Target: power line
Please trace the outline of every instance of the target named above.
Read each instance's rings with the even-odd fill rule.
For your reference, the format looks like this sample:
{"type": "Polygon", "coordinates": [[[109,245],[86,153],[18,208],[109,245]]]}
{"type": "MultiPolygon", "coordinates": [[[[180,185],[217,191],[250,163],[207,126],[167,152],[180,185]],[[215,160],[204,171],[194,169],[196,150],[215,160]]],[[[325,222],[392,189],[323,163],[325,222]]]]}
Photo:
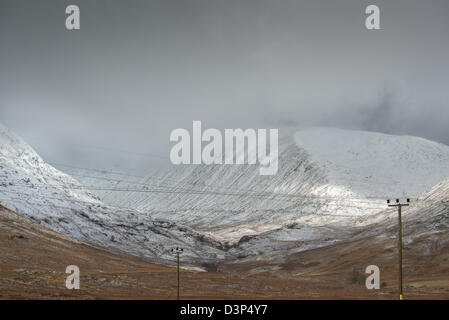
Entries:
{"type": "MultiPolygon", "coordinates": [[[[52,199],[62,201],[68,201],[79,204],[91,206],[97,206],[101,208],[114,208],[114,206],[106,205],[102,203],[94,203],[86,201],[70,199],[71,198],[62,198],[58,197],[46,196],[45,199],[52,199]]],[[[319,216],[342,217],[356,218],[362,216],[353,215],[331,214],[317,213],[313,215],[319,216]]],[[[8,190],[4,190],[3,192],[15,194],[25,196],[32,197],[36,195],[22,192],[8,190]]],[[[56,205],[54,204],[47,204],[39,203],[39,205],[57,208],[69,209],[73,209],[72,207],[56,205]]],[[[134,212],[142,212],[136,208],[124,207],[120,206],[116,208],[127,210],[134,212]]],[[[352,206],[348,205],[344,207],[349,207],[361,209],[368,209],[364,206],[352,206]]],[[[327,204],[326,206],[333,206],[339,208],[338,204],[327,204]]],[[[303,204],[316,204],[311,202],[306,202],[303,204]]],[[[181,211],[187,209],[179,208],[177,209],[181,211]]],[[[23,201],[23,199],[21,198],[15,200],[23,201]]],[[[374,209],[379,209],[377,208],[371,208],[374,209]]],[[[95,210],[91,208],[90,210],[95,210]]],[[[366,217],[365,215],[361,217],[366,217]]]]}
{"type": "MultiPolygon", "coordinates": [[[[273,200],[277,198],[300,199],[326,200],[342,202],[363,203],[372,205],[376,202],[367,200],[369,199],[381,201],[381,198],[372,196],[367,198],[367,196],[359,198],[354,197],[352,198],[346,197],[346,198],[331,196],[307,195],[301,195],[288,193],[272,192],[260,192],[262,193],[249,192],[245,189],[232,189],[232,191],[221,192],[217,190],[230,190],[227,188],[218,188],[215,190],[204,188],[199,190],[197,189],[186,189],[179,187],[166,186],[158,184],[151,184],[127,181],[116,179],[86,175],[86,177],[129,184],[130,185],[139,185],[152,188],[154,189],[142,188],[114,188],[94,185],[86,186],[82,186],[72,183],[67,184],[73,189],[78,190],[94,191],[129,192],[152,193],[169,193],[182,194],[205,195],[235,196],[240,197],[244,196],[249,197],[253,197],[273,200]]],[[[34,185],[41,185],[47,187],[61,188],[65,186],[42,183],[31,183],[34,185]]],[[[426,200],[415,198],[414,203],[425,203],[426,200]]],[[[21,185],[29,187],[29,183],[16,183],[13,185],[21,185]]],[[[11,184],[11,181],[6,181],[5,184],[11,184]]],[[[435,203],[435,200],[430,203],[435,203]]]]}
{"type": "MultiPolygon", "coordinates": [[[[231,190],[227,187],[218,187],[207,184],[198,184],[180,181],[167,177],[159,177],[143,176],[131,175],[126,173],[107,170],[102,170],[79,167],[73,167],[78,169],[96,171],[103,174],[108,173],[121,175],[153,181],[164,181],[162,182],[172,181],[179,184],[206,187],[214,188],[213,192],[217,192],[214,190],[231,190]]],[[[124,182],[122,183],[132,184],[162,188],[174,188],[161,185],[160,183],[155,185],[153,184],[144,183],[133,181],[128,181],[103,177],[80,175],[74,172],[73,176],[77,176],[86,177],[94,179],[115,181],[119,183],[124,182]]],[[[360,199],[383,201],[386,197],[385,195],[377,196],[365,196],[363,195],[359,197],[345,198],[351,201],[351,199],[360,203],[362,202],[373,204],[374,201],[365,201],[360,199]]],[[[298,195],[275,192],[266,192],[262,190],[261,191],[268,195],[272,195],[277,197],[282,196],[291,197],[298,197],[298,195]]],[[[341,200],[341,197],[319,196],[308,195],[308,197],[319,198],[333,200],[331,199],[341,200]]],[[[232,191],[247,193],[247,189],[232,188],[232,191]]],[[[414,203],[423,202],[422,199],[413,199],[414,203]]],[[[184,190],[179,187],[176,187],[176,190],[184,190]]],[[[68,165],[60,164],[62,166],[72,167],[68,165]]],[[[90,186],[94,188],[97,186],[90,186]]],[[[190,188],[189,190],[194,190],[190,188]]]]}
{"type": "MultiPolygon", "coordinates": [[[[188,194],[197,195],[209,195],[232,196],[242,197],[243,196],[269,199],[274,200],[276,197],[294,199],[332,200],[342,202],[349,202],[371,204],[375,204],[374,201],[363,200],[367,197],[361,198],[345,198],[333,196],[303,195],[282,193],[270,192],[257,193],[244,191],[243,193],[228,191],[230,192],[223,192],[212,190],[208,190],[182,189],[184,188],[166,186],[137,183],[139,185],[151,187],[156,189],[138,188],[115,188],[91,185],[89,186],[82,186],[77,184],[69,183],[68,185],[74,190],[99,191],[133,192],[148,193],[188,194]]],[[[53,187],[57,189],[64,187],[63,185],[57,185],[42,183],[30,183],[33,185],[39,185],[47,187],[53,187]]],[[[11,186],[26,186],[31,188],[28,183],[15,183],[11,186]]],[[[423,203],[427,200],[417,199],[417,198],[413,201],[423,203]]],[[[380,200],[380,198],[372,197],[369,199],[380,200]]],[[[4,183],[11,184],[11,181],[3,182],[4,183]]],[[[109,180],[109,178],[100,178],[103,179],[109,180]]],[[[118,181],[115,179],[110,179],[113,181],[118,181]]],[[[126,182],[130,184],[136,184],[134,183],[126,182]]],[[[435,203],[433,200],[431,203],[435,203]]]]}
{"type": "MultiPolygon", "coordinates": [[[[307,214],[302,216],[311,216],[309,215],[318,216],[327,216],[335,218],[343,217],[354,218],[367,218],[371,216],[375,216],[381,214],[382,210],[372,214],[366,215],[354,215],[332,214],[319,213],[311,214],[307,214]]],[[[54,199],[62,201],[68,201],[90,206],[95,205],[105,209],[110,208],[114,208],[113,206],[97,204],[85,201],[69,199],[65,198],[60,198],[48,196],[47,198],[54,199]]],[[[72,210],[73,208],[71,207],[52,204],[44,204],[40,203],[39,205],[53,208],[69,209],[72,210]]],[[[123,207],[114,207],[123,210],[128,210],[132,212],[142,212],[135,208],[123,207]]],[[[8,191],[3,191],[10,193],[15,193],[19,195],[25,195],[31,197],[36,195],[30,194],[26,194],[22,192],[8,191]]],[[[356,206],[350,206],[348,205],[344,207],[350,207],[355,208],[362,209],[366,210],[366,207],[356,206]]],[[[21,198],[15,200],[22,201],[24,200],[21,198]]],[[[179,208],[178,210],[187,210],[179,208]]],[[[96,210],[91,208],[90,208],[90,210],[96,210]]],[[[333,206],[337,206],[334,203],[333,206]]]]}
{"type": "MultiPolygon", "coordinates": [[[[114,188],[98,186],[82,186],[75,184],[69,184],[72,191],[73,190],[102,191],[148,193],[156,193],[179,194],[227,196],[246,197],[251,197],[269,199],[274,200],[276,197],[292,199],[335,200],[342,202],[350,202],[372,204],[376,204],[372,201],[368,201],[357,198],[347,198],[324,196],[302,195],[278,193],[248,193],[222,192],[210,190],[206,190],[184,189],[164,186],[150,185],[145,185],[156,189],[128,188],[114,188]]],[[[60,188],[64,186],[41,183],[31,183],[34,185],[40,185],[48,187],[60,188]]],[[[32,188],[26,183],[16,183],[12,186],[26,186],[32,188]]]]}
{"type": "MultiPolygon", "coordinates": [[[[117,207],[108,205],[101,202],[97,203],[87,201],[71,199],[69,197],[65,198],[49,196],[46,196],[45,199],[51,199],[63,201],[70,201],[71,203],[75,203],[92,206],[97,206],[101,208],[117,208],[127,210],[134,212],[141,212],[135,208],[125,207],[121,207],[123,206],[117,207]]],[[[34,194],[27,193],[16,191],[6,190],[2,190],[2,192],[15,194],[19,195],[32,197],[37,196],[34,194]]],[[[351,216],[335,214],[328,214],[318,213],[315,215],[322,216],[320,215],[326,216],[330,216],[334,217],[345,216],[353,218],[360,217],[368,217],[366,216],[351,216]]],[[[52,207],[57,207],[67,209],[73,209],[72,207],[64,206],[60,206],[53,204],[49,204],[39,203],[39,205],[47,206],[52,207]]],[[[442,201],[438,202],[433,202],[433,204],[440,204],[444,205],[449,206],[449,203],[446,201],[442,201]]],[[[349,207],[361,209],[368,209],[364,206],[344,206],[349,207]]],[[[325,204],[332,206],[336,206],[339,204],[325,204]]],[[[307,202],[304,204],[314,204],[316,203],[307,202]]],[[[375,215],[380,214],[382,211],[374,213],[375,215]]],[[[19,201],[23,201],[24,199],[20,197],[19,201]]],[[[181,208],[178,210],[187,210],[181,208]]],[[[378,209],[377,207],[372,209],[378,209]]]]}
{"type": "MultiPolygon", "coordinates": [[[[80,167],[76,167],[62,164],[54,164],[56,165],[70,167],[85,170],[98,172],[103,174],[108,173],[116,175],[120,175],[127,176],[135,178],[140,178],[143,180],[162,181],[166,182],[167,181],[171,181],[174,183],[178,183],[196,186],[198,185],[190,182],[185,182],[178,180],[173,179],[169,177],[142,176],[128,174],[120,172],[112,171],[108,170],[94,169],[80,167]]],[[[384,201],[386,195],[380,196],[364,196],[364,198],[370,199],[370,198],[379,200],[384,201]]],[[[202,186],[207,187],[211,187],[216,188],[215,186],[207,184],[202,184],[202,186]]],[[[378,184],[390,185],[390,183],[375,182],[378,184]]],[[[76,172],[74,173],[70,173],[74,176],[82,176],[76,172]]],[[[362,180],[357,180],[358,182],[365,183],[370,183],[362,180]]],[[[354,182],[354,179],[350,180],[345,180],[343,181],[354,182]]],[[[233,188],[233,190],[238,191],[242,190],[237,189],[233,188]]],[[[221,186],[217,188],[222,189],[221,186]]],[[[242,191],[247,191],[246,189],[242,191]]]]}
{"type": "MultiPolygon", "coordinates": [[[[128,209],[128,210],[141,212],[141,210],[134,208],[119,206],[112,206],[102,203],[95,203],[86,201],[70,199],[71,198],[63,198],[48,196],[44,197],[47,199],[51,199],[63,201],[69,201],[75,203],[91,205],[102,207],[113,207],[123,209],[128,209]]],[[[32,194],[21,192],[6,190],[2,192],[10,193],[27,196],[32,197],[36,195],[32,194]]],[[[378,209],[377,207],[375,208],[368,208],[364,206],[351,206],[349,205],[344,207],[349,207],[361,209],[378,209]]],[[[324,205],[326,206],[335,207],[340,207],[338,206],[340,205],[331,203],[329,204],[324,205]]],[[[305,202],[302,204],[306,205],[315,204],[314,202],[305,202]]],[[[179,211],[184,211],[190,209],[189,207],[188,209],[182,208],[178,208],[179,211]]],[[[335,214],[333,215],[328,215],[331,216],[344,216],[342,215],[335,214]]],[[[321,213],[319,214],[316,215],[326,215],[321,213]]],[[[350,217],[358,217],[356,216],[347,216],[350,217]]],[[[69,210],[69,207],[65,207],[68,208],[69,210]]],[[[24,199],[19,199],[22,200],[24,199]]]]}
{"type": "MultiPolygon", "coordinates": [[[[216,190],[208,190],[204,188],[201,190],[189,188],[190,189],[184,189],[180,187],[165,186],[160,184],[153,184],[131,181],[127,181],[105,177],[101,177],[86,175],[78,175],[81,176],[96,179],[136,185],[147,186],[157,188],[161,188],[179,191],[181,193],[187,193],[191,192],[194,194],[202,193],[200,194],[210,194],[230,196],[254,196],[258,197],[262,196],[285,197],[322,199],[327,200],[342,200],[341,197],[306,195],[300,195],[288,193],[274,192],[261,191],[261,193],[248,192],[248,189],[244,189],[223,187],[218,187],[211,185],[202,185],[207,188],[213,188],[216,190]],[[224,190],[226,192],[220,192],[220,190],[224,190]]],[[[71,183],[74,188],[98,191],[110,191],[133,192],[151,192],[150,190],[115,188],[107,188],[103,186],[96,186],[94,185],[81,187],[75,184],[71,183]]],[[[362,202],[366,203],[373,204],[373,201],[363,200],[364,199],[368,199],[382,201],[386,198],[383,196],[363,196],[359,197],[346,197],[345,199],[349,201],[353,200],[362,203],[362,202]]],[[[77,168],[97,171],[104,174],[107,170],[87,169],[88,168],[75,167],[77,168]]],[[[127,174],[117,172],[109,171],[110,172],[114,174],[127,175],[127,174]]],[[[145,177],[129,175],[130,177],[143,178],[145,177]]],[[[47,186],[53,186],[49,184],[40,184],[47,186]]],[[[161,179],[160,181],[167,180],[165,179],[161,179]]],[[[9,181],[3,183],[9,183],[9,181]]]]}

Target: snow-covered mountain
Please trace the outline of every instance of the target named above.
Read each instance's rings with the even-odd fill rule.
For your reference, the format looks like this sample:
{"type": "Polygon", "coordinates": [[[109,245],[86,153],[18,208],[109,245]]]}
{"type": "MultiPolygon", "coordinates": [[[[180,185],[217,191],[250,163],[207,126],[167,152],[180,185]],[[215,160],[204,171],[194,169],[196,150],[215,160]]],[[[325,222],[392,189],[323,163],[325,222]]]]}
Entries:
{"type": "Polygon", "coordinates": [[[68,236],[99,246],[157,262],[165,263],[173,258],[169,253],[170,247],[179,246],[186,248],[183,260],[195,265],[215,266],[223,260],[245,262],[255,258],[279,261],[297,252],[342,242],[389,233],[394,235],[395,211],[386,207],[385,199],[405,195],[412,197],[412,205],[404,211],[405,235],[436,235],[449,228],[448,217],[449,182],[437,183],[449,176],[449,147],[420,138],[326,128],[312,128],[282,134],[280,143],[279,170],[275,176],[260,176],[257,166],[239,165],[207,166],[203,165],[173,166],[150,177],[144,178],[126,176],[121,173],[72,171],[77,180],[45,163],[24,141],[0,125],[0,204],[68,236]]]}
{"type": "Polygon", "coordinates": [[[449,146],[416,137],[387,135],[379,133],[328,128],[307,128],[294,132],[281,132],[279,151],[279,170],[275,176],[260,176],[257,165],[190,165],[172,166],[154,175],[141,179],[131,178],[97,179],[77,177],[85,186],[105,186],[107,190],[95,191],[102,201],[111,205],[134,208],[154,218],[162,218],[189,226],[197,230],[209,233],[219,238],[236,242],[243,236],[261,234],[282,229],[283,238],[293,239],[308,238],[309,232],[299,233],[292,225],[308,228],[362,226],[378,221],[377,213],[386,208],[385,198],[414,197],[449,176],[449,146]],[[112,183],[114,191],[108,191],[112,183]]]}
{"type": "Polygon", "coordinates": [[[28,144],[0,124],[0,204],[5,207],[32,219],[54,230],[79,240],[146,259],[155,262],[174,259],[169,252],[170,248],[178,246],[185,248],[185,260],[194,260],[199,257],[205,260],[210,259],[219,259],[223,257],[220,243],[187,227],[181,226],[174,223],[159,219],[152,219],[133,209],[118,208],[106,205],[93,194],[86,191],[75,179],[45,163],[28,144]]]}

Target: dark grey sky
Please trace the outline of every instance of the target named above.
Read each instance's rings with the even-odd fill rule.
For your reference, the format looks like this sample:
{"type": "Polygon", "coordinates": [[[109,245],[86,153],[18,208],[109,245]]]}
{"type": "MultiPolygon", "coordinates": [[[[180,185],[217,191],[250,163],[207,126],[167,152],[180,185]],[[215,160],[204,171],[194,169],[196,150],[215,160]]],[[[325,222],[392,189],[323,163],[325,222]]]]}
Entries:
{"type": "Polygon", "coordinates": [[[191,128],[192,120],[202,120],[205,127],[229,128],[244,127],[274,127],[300,125],[326,125],[421,136],[449,144],[449,1],[375,0],[316,1],[284,0],[228,0],[62,1],[0,0],[0,121],[23,137],[48,161],[98,167],[149,168],[166,161],[148,154],[168,156],[170,130],[181,127],[191,128]],[[81,31],[65,30],[65,6],[76,3],[81,8],[81,31]],[[365,30],[365,6],[376,3],[381,9],[381,31],[365,30]],[[131,153],[121,154],[112,150],[125,150],[131,153]]]}

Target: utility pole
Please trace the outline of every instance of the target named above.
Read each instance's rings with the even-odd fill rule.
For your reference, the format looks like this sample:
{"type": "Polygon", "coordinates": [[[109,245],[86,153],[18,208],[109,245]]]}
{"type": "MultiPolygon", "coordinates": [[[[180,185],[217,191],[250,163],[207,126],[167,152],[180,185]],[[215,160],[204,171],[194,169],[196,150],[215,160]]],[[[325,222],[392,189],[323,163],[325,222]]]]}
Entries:
{"type": "Polygon", "coordinates": [[[185,249],[177,247],[171,249],[171,253],[176,255],[177,261],[177,300],[180,300],[180,254],[182,254],[184,250],[185,249]]]}
{"type": "Polygon", "coordinates": [[[403,288],[402,261],[402,250],[403,246],[402,241],[402,214],[401,210],[403,206],[409,206],[410,200],[411,199],[407,198],[407,203],[400,203],[399,199],[396,199],[396,204],[390,204],[390,200],[388,198],[387,203],[389,207],[397,207],[398,209],[398,247],[399,273],[399,299],[402,300],[403,298],[403,288]]]}

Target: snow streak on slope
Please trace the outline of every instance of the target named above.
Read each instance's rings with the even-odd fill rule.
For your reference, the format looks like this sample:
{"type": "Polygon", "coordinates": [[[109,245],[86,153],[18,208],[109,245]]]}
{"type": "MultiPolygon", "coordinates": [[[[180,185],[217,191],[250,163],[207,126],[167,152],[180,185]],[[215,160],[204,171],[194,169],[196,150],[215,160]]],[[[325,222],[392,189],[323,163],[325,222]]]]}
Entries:
{"type": "MultiPolygon", "coordinates": [[[[394,136],[376,133],[325,128],[311,128],[292,133],[287,132],[281,133],[279,152],[279,170],[275,176],[259,176],[258,166],[244,165],[195,165],[173,166],[153,176],[141,180],[130,189],[130,182],[118,183],[116,189],[123,190],[100,194],[103,201],[116,206],[133,207],[155,218],[169,219],[228,240],[238,241],[242,236],[259,234],[294,224],[316,227],[329,225],[338,226],[365,225],[376,221],[372,216],[385,208],[385,199],[405,195],[411,197],[449,176],[449,147],[420,138],[404,136],[394,136]]],[[[299,239],[301,235],[290,227],[291,239],[299,239]]],[[[304,238],[308,239],[308,233],[303,233],[304,238]]]]}
{"type": "Polygon", "coordinates": [[[199,257],[205,260],[209,258],[215,259],[223,256],[220,244],[214,240],[187,227],[179,226],[172,222],[151,219],[133,209],[115,208],[104,204],[94,195],[85,191],[77,181],[47,164],[22,140],[0,125],[0,204],[5,207],[24,215],[54,230],[83,241],[157,262],[166,259],[174,260],[168,250],[173,246],[183,246],[186,250],[185,258],[193,260],[199,257]]]}

